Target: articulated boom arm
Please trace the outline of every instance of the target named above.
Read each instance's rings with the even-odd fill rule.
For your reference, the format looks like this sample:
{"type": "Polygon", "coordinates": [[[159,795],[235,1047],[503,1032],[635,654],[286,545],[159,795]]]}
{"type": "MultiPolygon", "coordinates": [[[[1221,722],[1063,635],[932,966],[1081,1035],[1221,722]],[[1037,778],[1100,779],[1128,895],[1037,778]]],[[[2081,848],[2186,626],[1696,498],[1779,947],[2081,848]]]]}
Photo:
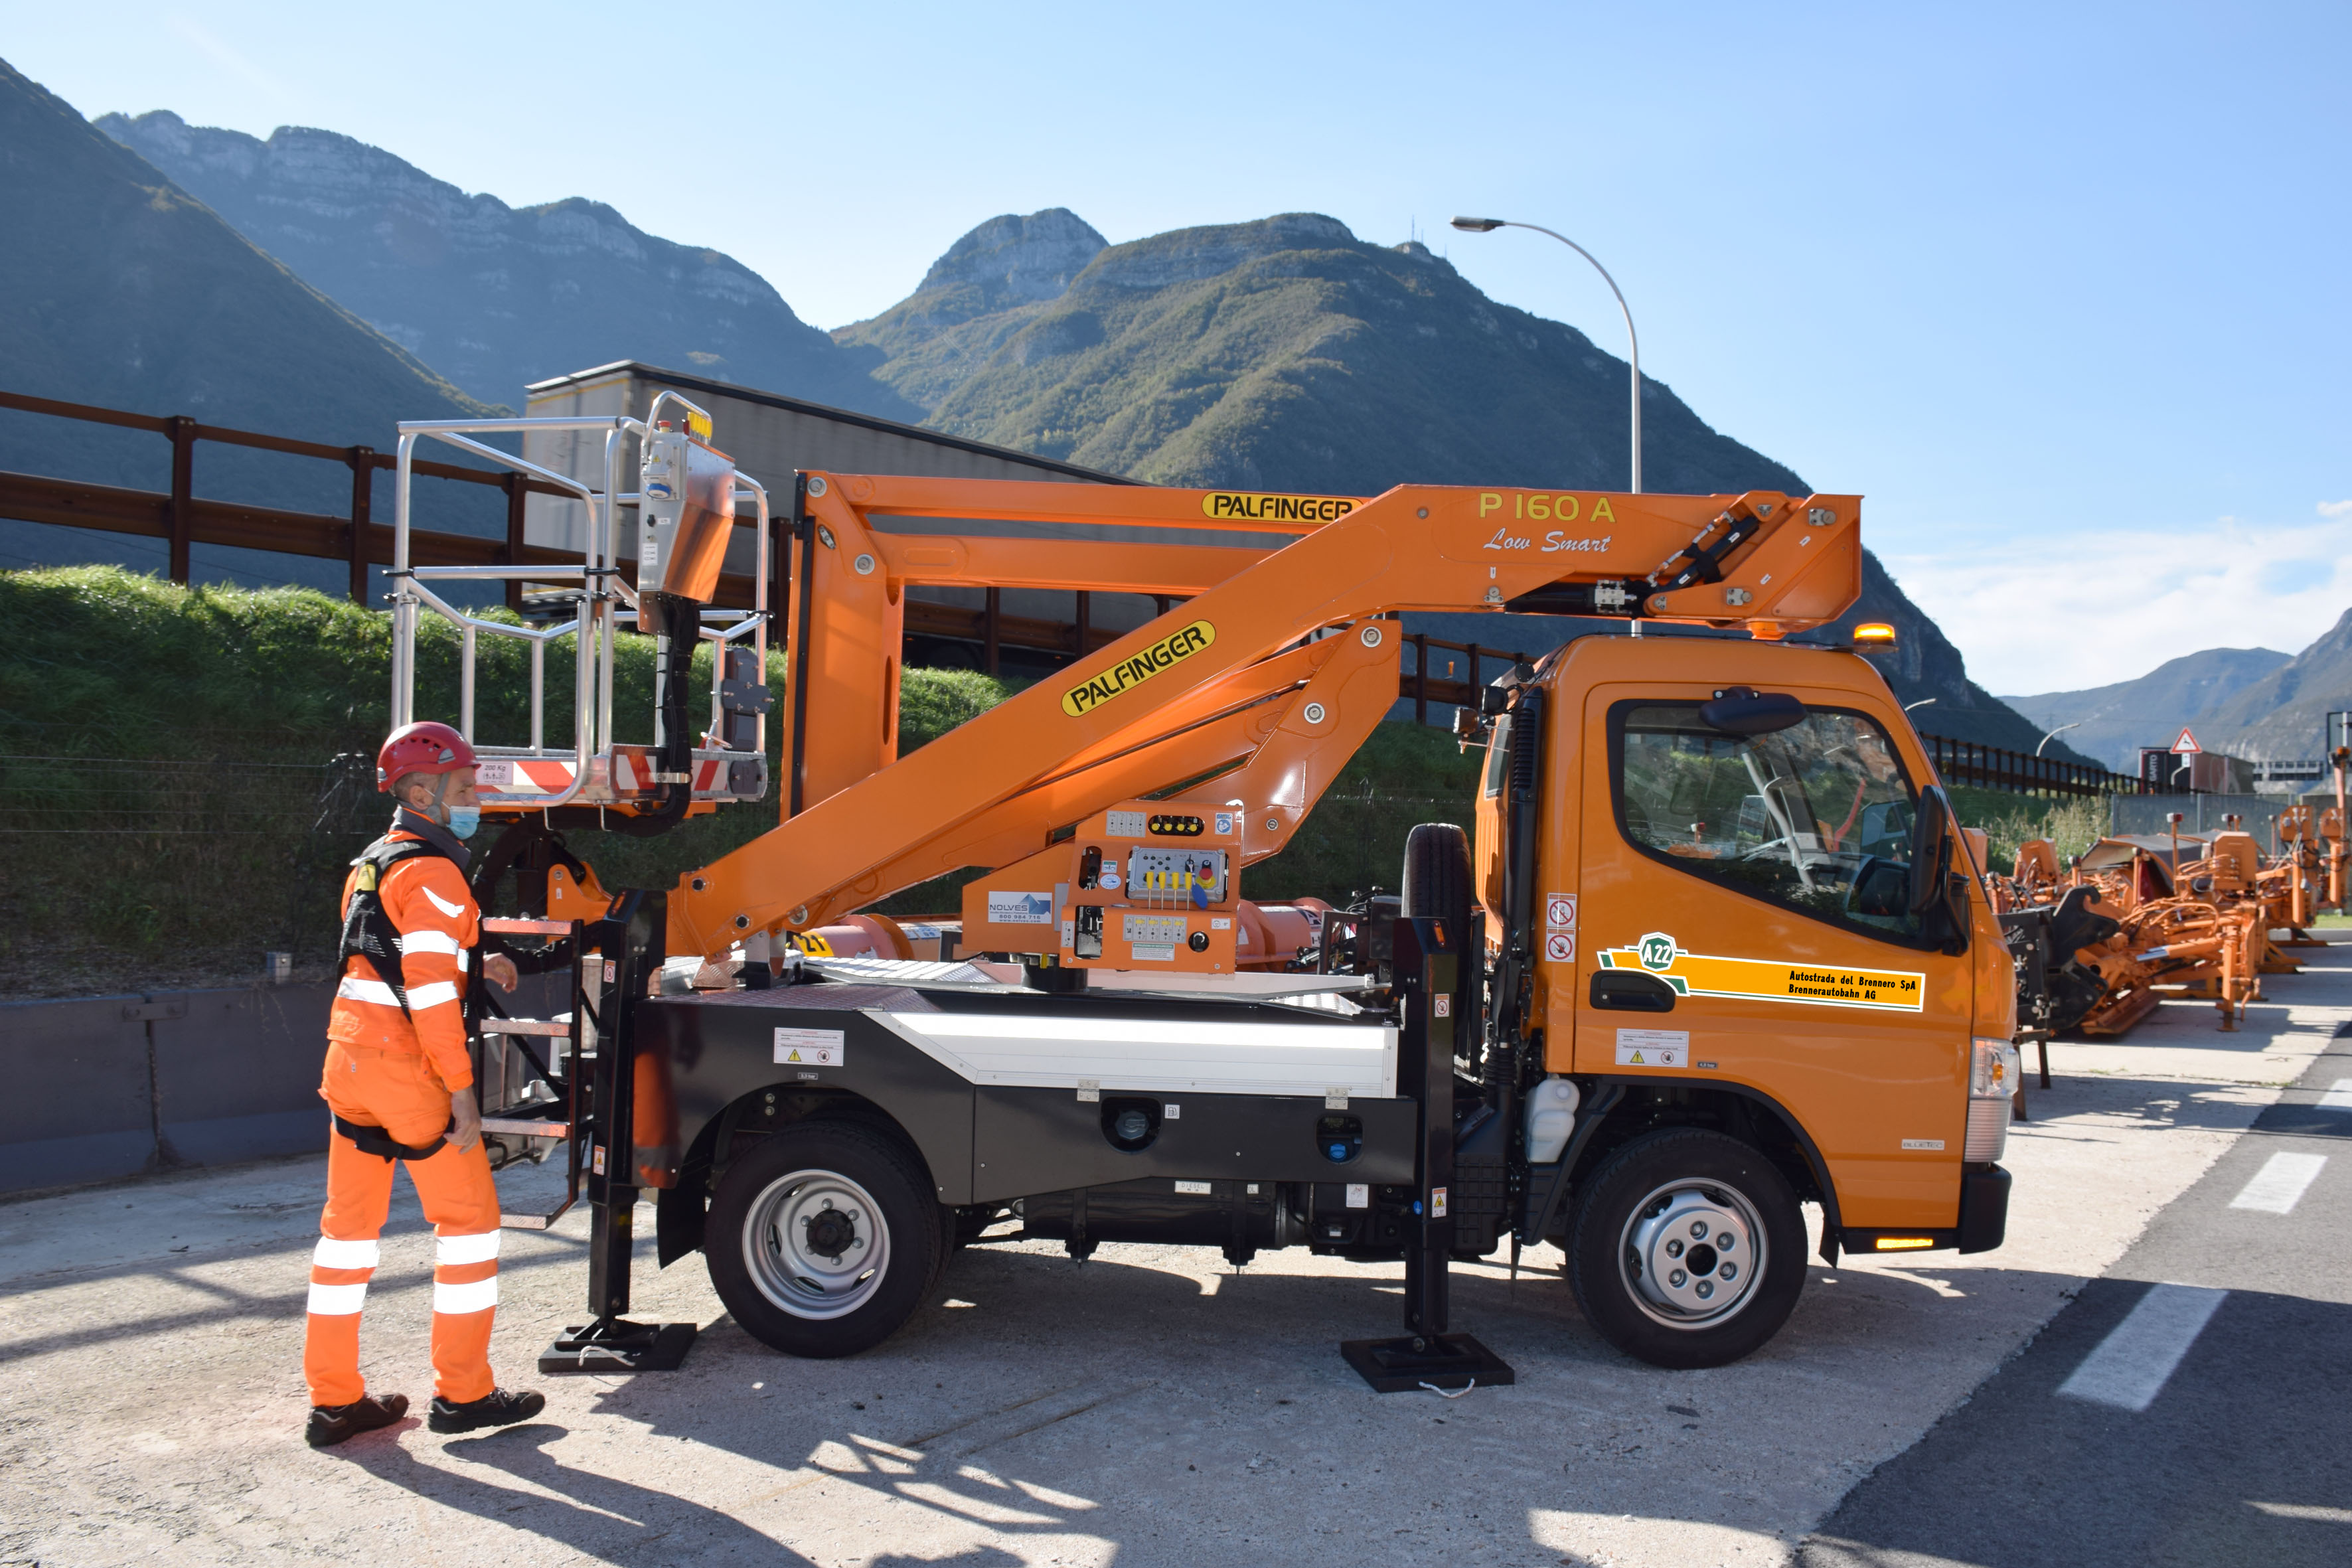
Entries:
{"type": "Polygon", "coordinates": [[[1858,497],[1682,496],[1400,486],[1374,499],[1239,497],[1194,489],[810,474],[804,476],[792,617],[785,820],[758,839],[684,879],[670,901],[670,952],[709,953],[755,931],[818,925],[932,876],[970,865],[996,867],[1045,847],[1051,831],[1113,804],[1199,780],[1184,796],[1244,805],[1244,863],[1276,851],[1396,698],[1402,638],[1389,616],[1402,611],[1591,613],[1738,627],[1769,639],[1834,619],[1860,592],[1858,497]],[[905,587],[913,584],[973,584],[1183,595],[1189,601],[905,758],[895,758],[896,693],[905,587]],[[877,533],[870,521],[887,517],[1287,532],[1300,537],[1277,550],[877,533]]]}

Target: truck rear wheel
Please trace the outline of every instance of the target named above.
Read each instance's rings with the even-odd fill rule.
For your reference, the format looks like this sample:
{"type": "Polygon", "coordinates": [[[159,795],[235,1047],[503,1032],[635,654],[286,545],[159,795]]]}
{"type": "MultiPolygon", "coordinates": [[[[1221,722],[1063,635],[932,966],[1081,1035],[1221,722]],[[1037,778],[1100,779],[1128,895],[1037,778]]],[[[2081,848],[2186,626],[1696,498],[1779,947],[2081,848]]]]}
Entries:
{"type": "Polygon", "coordinates": [[[1785,1178],[1758,1149],[1725,1135],[1695,1128],[1654,1132],[1623,1146],[1584,1184],[1568,1242],[1570,1283],[1580,1307],[1594,1328],[1617,1349],[1655,1365],[1675,1369],[1709,1368],[1739,1360],[1772,1338],[1791,1312],[1805,1280],[1805,1232],[1799,1202],[1785,1178]]]}
{"type": "Polygon", "coordinates": [[[803,1357],[828,1358],[860,1352],[892,1334],[911,1316],[935,1280],[945,1247],[940,1208],[918,1163],[894,1138],[860,1125],[835,1121],[798,1123],[768,1136],[734,1162],[718,1188],[707,1221],[705,1248],[712,1284],[731,1314],[751,1335],[775,1349],[803,1357]]]}

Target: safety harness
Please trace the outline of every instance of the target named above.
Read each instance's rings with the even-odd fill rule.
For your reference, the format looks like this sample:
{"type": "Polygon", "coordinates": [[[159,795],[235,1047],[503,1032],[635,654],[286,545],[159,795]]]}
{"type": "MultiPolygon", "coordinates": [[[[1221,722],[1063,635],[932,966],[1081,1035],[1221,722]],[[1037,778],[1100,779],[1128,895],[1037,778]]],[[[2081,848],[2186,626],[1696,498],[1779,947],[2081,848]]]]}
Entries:
{"type": "Polygon", "coordinates": [[[331,1118],[334,1130],[352,1142],[362,1152],[380,1156],[389,1163],[396,1161],[423,1161],[438,1152],[446,1143],[446,1131],[454,1130],[456,1123],[454,1115],[444,1135],[436,1137],[428,1144],[415,1146],[403,1145],[394,1141],[385,1128],[352,1122],[331,1111],[331,1118]]]}
{"type": "MultiPolygon", "coordinates": [[[[350,863],[357,871],[341,939],[338,968],[353,957],[362,958],[393,994],[405,1016],[413,1019],[403,979],[400,944],[402,934],[383,906],[381,888],[391,868],[401,861],[421,856],[436,856],[457,865],[443,849],[423,837],[397,840],[388,836],[371,845],[350,863]]],[[[465,950],[461,967],[470,979],[478,947],[465,950]]]]}
{"type": "MultiPolygon", "coordinates": [[[[446,851],[425,838],[394,839],[389,836],[372,844],[350,863],[357,869],[340,944],[338,969],[354,956],[363,960],[397,1000],[404,1015],[413,1019],[403,979],[399,930],[383,908],[381,887],[391,868],[407,858],[429,855],[457,864],[446,851]]],[[[425,1145],[408,1146],[394,1142],[384,1128],[352,1122],[339,1115],[331,1115],[333,1128],[363,1152],[393,1161],[422,1161],[437,1152],[446,1142],[446,1133],[425,1145]]],[[[465,952],[465,971],[470,977],[478,946],[465,952]]]]}

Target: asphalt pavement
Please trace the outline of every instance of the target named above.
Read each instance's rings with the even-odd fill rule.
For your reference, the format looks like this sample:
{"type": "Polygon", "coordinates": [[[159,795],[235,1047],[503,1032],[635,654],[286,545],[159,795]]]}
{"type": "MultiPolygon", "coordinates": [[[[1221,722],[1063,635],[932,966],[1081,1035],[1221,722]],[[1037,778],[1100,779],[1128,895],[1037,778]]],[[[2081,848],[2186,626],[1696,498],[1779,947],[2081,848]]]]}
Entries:
{"type": "Polygon", "coordinates": [[[1801,1548],[1805,1568],[1917,1568],[1962,1563],[1983,1568],[2116,1568],[2340,1567],[2352,1562],[2352,1039],[2340,1036],[2196,1184],[2168,1206],[2118,1263],[2085,1288],[2028,1347],[1906,1454],[1876,1468],[1801,1548]]]}

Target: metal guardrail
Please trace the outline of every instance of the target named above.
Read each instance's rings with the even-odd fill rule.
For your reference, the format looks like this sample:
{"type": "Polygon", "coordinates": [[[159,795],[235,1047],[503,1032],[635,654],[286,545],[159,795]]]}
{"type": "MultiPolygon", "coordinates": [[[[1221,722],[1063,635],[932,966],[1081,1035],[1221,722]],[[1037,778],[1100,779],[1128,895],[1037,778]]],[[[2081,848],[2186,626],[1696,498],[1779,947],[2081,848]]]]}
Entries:
{"type": "Polygon", "coordinates": [[[1920,737],[1944,782],[2016,793],[2083,796],[2122,795],[2185,795],[2192,792],[2093,766],[1923,732],[1920,737]]]}

